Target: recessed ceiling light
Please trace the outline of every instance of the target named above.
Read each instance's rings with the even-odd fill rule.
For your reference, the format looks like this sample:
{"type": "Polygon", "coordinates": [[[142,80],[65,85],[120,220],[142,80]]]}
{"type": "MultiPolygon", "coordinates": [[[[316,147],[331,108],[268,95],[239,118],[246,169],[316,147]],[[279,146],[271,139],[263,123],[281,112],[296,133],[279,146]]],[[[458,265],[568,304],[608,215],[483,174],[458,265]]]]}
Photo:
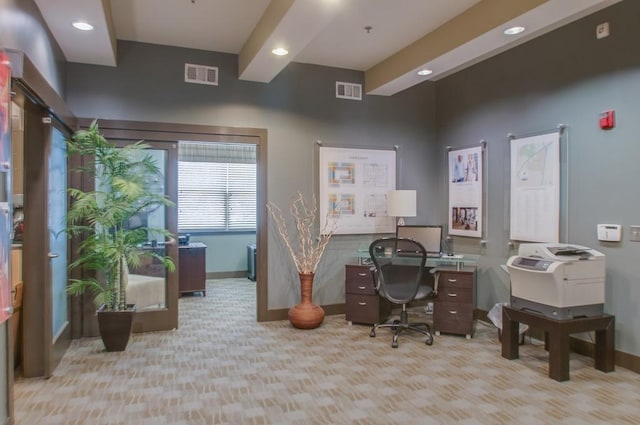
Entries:
{"type": "Polygon", "coordinates": [[[279,56],[283,56],[288,54],[288,50],[287,50],[283,48],[277,48],[271,51],[275,55],[279,56]]]}
{"type": "Polygon", "coordinates": [[[71,25],[77,29],[85,31],[89,31],[94,29],[93,25],[89,24],[90,23],[83,22],[77,21],[79,22],[75,22],[71,25]]]}
{"type": "Polygon", "coordinates": [[[429,69],[422,69],[417,72],[418,75],[423,76],[429,75],[433,73],[433,71],[429,69]]]}
{"type": "Polygon", "coordinates": [[[520,26],[514,26],[504,30],[504,34],[507,35],[515,35],[520,33],[524,31],[525,29],[524,27],[520,26]]]}

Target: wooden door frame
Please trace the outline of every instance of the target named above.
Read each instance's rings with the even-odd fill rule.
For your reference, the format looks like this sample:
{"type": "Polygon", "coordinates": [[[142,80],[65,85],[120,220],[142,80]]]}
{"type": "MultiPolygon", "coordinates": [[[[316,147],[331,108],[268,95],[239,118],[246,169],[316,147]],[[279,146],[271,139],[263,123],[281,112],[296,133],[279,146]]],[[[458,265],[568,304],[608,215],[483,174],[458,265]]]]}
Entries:
{"type": "MultiPolygon", "coordinates": [[[[268,198],[267,193],[267,129],[217,126],[113,120],[104,120],[100,119],[98,123],[101,132],[108,138],[173,142],[181,140],[211,142],[248,143],[257,145],[257,205],[256,218],[257,222],[256,237],[257,252],[256,317],[259,322],[265,321],[286,319],[286,311],[268,309],[268,234],[266,202],[268,198]]],[[[80,128],[87,128],[93,120],[88,118],[78,118],[80,128]]]]}
{"type": "MultiPolygon", "coordinates": [[[[67,306],[68,323],[53,342],[54,337],[51,327],[52,301],[51,292],[46,283],[50,276],[50,261],[49,257],[47,201],[48,185],[48,173],[42,172],[48,169],[48,156],[51,145],[54,126],[68,138],[69,130],[54,119],[46,108],[27,99],[21,99],[24,113],[24,148],[29,154],[29,160],[24,163],[24,212],[26,232],[23,237],[23,263],[27,263],[28,267],[23,267],[23,281],[28,283],[23,286],[23,355],[22,368],[24,377],[51,376],[69,345],[71,337],[70,301],[67,306]],[[49,123],[43,122],[47,118],[49,123]]],[[[67,256],[67,252],[60,254],[67,256]]]]}

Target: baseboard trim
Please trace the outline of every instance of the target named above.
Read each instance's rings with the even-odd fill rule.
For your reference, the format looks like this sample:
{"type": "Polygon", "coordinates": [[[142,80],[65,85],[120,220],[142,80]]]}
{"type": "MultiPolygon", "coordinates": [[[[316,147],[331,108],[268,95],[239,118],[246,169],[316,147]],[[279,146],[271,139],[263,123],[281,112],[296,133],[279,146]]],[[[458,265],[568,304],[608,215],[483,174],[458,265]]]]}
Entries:
{"type": "MultiPolygon", "coordinates": [[[[615,353],[615,365],[616,365],[640,374],[640,357],[631,354],[616,350],[615,353]]],[[[593,358],[594,357],[595,345],[594,343],[573,337],[570,337],[570,351],[593,358]]],[[[490,323],[492,322],[487,317],[488,312],[477,308],[474,312],[474,319],[481,320],[490,323]]],[[[526,333],[528,335],[533,338],[544,341],[544,333],[539,330],[530,328],[526,333]]]]}
{"type": "MultiPolygon", "coordinates": [[[[267,321],[288,320],[288,314],[289,308],[281,309],[268,310],[267,315],[267,321]]],[[[325,312],[325,317],[334,315],[345,314],[345,308],[344,304],[333,304],[331,305],[323,305],[322,307],[325,312]]]]}
{"type": "Polygon", "coordinates": [[[206,275],[206,279],[216,279],[237,278],[247,278],[249,272],[245,271],[229,271],[227,272],[207,272],[206,275]]]}

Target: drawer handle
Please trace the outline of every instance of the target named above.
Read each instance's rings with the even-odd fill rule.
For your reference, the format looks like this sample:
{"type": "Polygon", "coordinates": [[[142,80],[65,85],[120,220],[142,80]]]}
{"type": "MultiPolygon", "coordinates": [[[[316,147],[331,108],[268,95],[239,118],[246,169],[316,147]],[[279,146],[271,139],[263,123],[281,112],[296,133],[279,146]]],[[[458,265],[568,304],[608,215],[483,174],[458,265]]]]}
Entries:
{"type": "Polygon", "coordinates": [[[450,314],[457,314],[457,311],[453,310],[454,311],[449,311],[450,314]]]}
{"type": "Polygon", "coordinates": [[[457,297],[457,294],[455,293],[448,293],[448,296],[451,297],[457,297]]]}
{"type": "Polygon", "coordinates": [[[363,290],[367,289],[366,286],[358,286],[358,289],[363,290]]]}
{"type": "Polygon", "coordinates": [[[357,303],[361,306],[366,306],[367,304],[368,303],[364,302],[361,301],[357,303]]]}
{"type": "Polygon", "coordinates": [[[452,279],[450,278],[446,280],[449,281],[447,282],[453,283],[457,282],[457,279],[452,279]]]}
{"type": "Polygon", "coordinates": [[[363,277],[367,276],[367,273],[358,273],[358,275],[363,277]]]}

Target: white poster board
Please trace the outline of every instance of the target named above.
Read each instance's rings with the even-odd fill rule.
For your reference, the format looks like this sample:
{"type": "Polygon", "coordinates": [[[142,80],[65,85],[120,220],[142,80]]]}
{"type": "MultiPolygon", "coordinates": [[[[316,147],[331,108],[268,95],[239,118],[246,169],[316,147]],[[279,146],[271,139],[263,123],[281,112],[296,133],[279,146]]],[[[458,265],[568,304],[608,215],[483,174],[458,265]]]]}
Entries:
{"type": "Polygon", "coordinates": [[[448,155],[449,169],[449,217],[448,226],[450,235],[454,235],[474,237],[482,237],[482,185],[483,174],[482,147],[451,150],[448,155]]]}
{"type": "Polygon", "coordinates": [[[320,147],[319,152],[319,210],[322,229],[329,214],[337,217],[338,225],[335,234],[352,234],[391,233],[395,231],[394,218],[387,216],[387,192],[396,189],[396,151],[390,150],[351,149],[346,148],[320,147]]]}
{"type": "Polygon", "coordinates": [[[511,144],[511,175],[510,238],[514,240],[536,242],[559,242],[560,164],[560,131],[531,137],[512,139],[511,144]]]}

